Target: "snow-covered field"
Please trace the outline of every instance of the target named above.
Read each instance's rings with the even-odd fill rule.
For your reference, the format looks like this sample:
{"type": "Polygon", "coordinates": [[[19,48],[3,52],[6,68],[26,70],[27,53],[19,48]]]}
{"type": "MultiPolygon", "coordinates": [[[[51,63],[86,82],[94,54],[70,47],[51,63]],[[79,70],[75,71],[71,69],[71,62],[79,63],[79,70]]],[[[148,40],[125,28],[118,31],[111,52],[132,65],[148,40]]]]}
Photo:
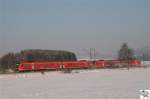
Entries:
{"type": "Polygon", "coordinates": [[[142,89],[150,89],[150,68],[135,68],[130,70],[124,69],[107,69],[79,71],[79,73],[74,72],[70,74],[66,74],[59,72],[47,72],[43,75],[40,73],[33,73],[6,75],[0,75],[0,99],[140,99],[139,94],[139,90],[142,89]]]}

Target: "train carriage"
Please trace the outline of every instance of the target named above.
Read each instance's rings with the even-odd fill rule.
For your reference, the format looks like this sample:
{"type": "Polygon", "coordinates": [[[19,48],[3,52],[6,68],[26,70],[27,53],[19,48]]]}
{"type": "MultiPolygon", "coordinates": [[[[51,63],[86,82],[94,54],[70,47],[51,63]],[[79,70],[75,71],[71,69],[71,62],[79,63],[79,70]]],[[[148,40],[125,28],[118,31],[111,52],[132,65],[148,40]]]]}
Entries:
{"type": "Polygon", "coordinates": [[[81,69],[94,68],[96,69],[101,68],[105,68],[116,67],[125,66],[129,65],[133,67],[134,66],[140,66],[141,62],[140,60],[123,61],[116,60],[98,60],[94,61],[57,61],[51,62],[53,61],[49,62],[24,62],[20,64],[19,63],[18,70],[19,71],[24,71],[39,70],[54,69],[81,69]]]}

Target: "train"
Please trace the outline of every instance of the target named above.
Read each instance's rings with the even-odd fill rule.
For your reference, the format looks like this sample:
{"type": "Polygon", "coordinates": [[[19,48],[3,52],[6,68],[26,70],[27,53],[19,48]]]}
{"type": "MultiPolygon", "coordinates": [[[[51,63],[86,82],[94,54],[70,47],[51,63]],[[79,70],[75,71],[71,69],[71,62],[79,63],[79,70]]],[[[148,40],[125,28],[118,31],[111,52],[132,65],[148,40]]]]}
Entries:
{"type": "Polygon", "coordinates": [[[57,61],[41,62],[23,62],[18,65],[17,69],[19,72],[26,71],[41,70],[58,70],[65,69],[63,70],[71,69],[69,70],[76,69],[89,69],[93,68],[97,69],[102,68],[119,67],[121,67],[129,65],[134,67],[135,66],[141,66],[141,61],[139,60],[130,60],[126,61],[114,60],[97,60],[93,61],[87,60],[81,60],[79,61],[57,61]]]}

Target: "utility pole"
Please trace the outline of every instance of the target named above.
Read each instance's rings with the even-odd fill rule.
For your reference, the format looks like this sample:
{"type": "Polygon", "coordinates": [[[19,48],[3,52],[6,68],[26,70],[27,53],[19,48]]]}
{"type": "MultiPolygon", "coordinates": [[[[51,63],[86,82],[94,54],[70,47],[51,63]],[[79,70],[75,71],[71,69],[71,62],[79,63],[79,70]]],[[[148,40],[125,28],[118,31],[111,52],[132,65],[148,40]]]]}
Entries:
{"type": "Polygon", "coordinates": [[[91,49],[93,48],[90,48],[90,60],[94,60],[95,62],[96,58],[96,55],[95,48],[91,49]]]}
{"type": "Polygon", "coordinates": [[[92,68],[94,68],[96,59],[96,55],[95,48],[90,48],[90,61],[92,62],[93,66],[92,68]]]}
{"type": "Polygon", "coordinates": [[[94,49],[94,61],[96,61],[96,57],[95,48],[94,49]]]}
{"type": "Polygon", "coordinates": [[[95,69],[96,63],[96,58],[95,47],[94,50],[93,48],[94,52],[93,55],[94,53],[94,57],[93,64],[95,69]]]}
{"type": "Polygon", "coordinates": [[[90,62],[92,59],[92,48],[90,48],[90,62]]]}

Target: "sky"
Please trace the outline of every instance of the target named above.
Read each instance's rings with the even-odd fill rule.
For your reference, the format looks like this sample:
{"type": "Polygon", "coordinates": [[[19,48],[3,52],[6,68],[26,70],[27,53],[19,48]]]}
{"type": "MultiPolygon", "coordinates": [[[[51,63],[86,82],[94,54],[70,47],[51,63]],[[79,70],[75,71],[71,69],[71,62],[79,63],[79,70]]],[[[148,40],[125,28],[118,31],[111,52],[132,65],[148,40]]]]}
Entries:
{"type": "Polygon", "coordinates": [[[17,52],[23,49],[38,49],[67,50],[75,52],[78,56],[87,57],[89,56],[89,52],[90,48],[95,49],[97,57],[107,57],[107,58],[116,56],[118,51],[123,43],[126,42],[128,46],[134,49],[139,49],[150,45],[150,0],[0,0],[0,56],[9,52],[17,52]]]}

